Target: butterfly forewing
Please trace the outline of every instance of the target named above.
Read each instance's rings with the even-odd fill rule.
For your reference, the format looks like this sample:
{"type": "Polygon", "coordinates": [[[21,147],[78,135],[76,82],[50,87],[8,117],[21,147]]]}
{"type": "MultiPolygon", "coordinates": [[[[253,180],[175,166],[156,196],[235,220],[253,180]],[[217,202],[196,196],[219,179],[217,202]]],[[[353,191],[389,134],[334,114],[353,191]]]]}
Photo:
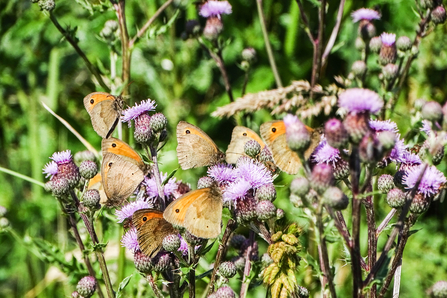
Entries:
{"type": "Polygon", "coordinates": [[[177,139],[178,143],[177,150],[177,154],[180,166],[184,170],[192,168],[205,166],[219,162],[223,158],[224,154],[218,148],[211,138],[199,128],[193,125],[183,121],[181,121],[177,126],[177,139]]]}
{"type": "Polygon", "coordinates": [[[116,206],[122,203],[126,199],[133,194],[135,190],[144,178],[144,174],[140,168],[136,165],[123,159],[118,155],[111,153],[106,153],[103,158],[103,162],[101,168],[104,190],[108,198],[106,205],[109,206],[116,206]]]}
{"type": "Polygon", "coordinates": [[[116,97],[108,93],[102,92],[93,92],[86,96],[83,101],[85,107],[89,114],[91,118],[92,125],[95,131],[103,138],[108,138],[113,132],[119,120],[122,108],[123,103],[120,97],[116,97]]]}
{"type": "Polygon", "coordinates": [[[112,137],[110,138],[102,140],[102,147],[101,145],[103,156],[107,153],[112,153],[118,155],[123,159],[132,163],[136,165],[144,172],[146,172],[147,165],[143,161],[139,154],[128,145],[128,144],[121,140],[112,137]]]}
{"type": "Polygon", "coordinates": [[[237,162],[238,158],[242,156],[246,156],[244,149],[245,143],[251,140],[256,140],[261,146],[262,150],[265,146],[264,142],[261,139],[254,131],[246,127],[240,126],[236,126],[233,130],[231,139],[230,143],[226,152],[226,162],[234,164],[237,162]]]}

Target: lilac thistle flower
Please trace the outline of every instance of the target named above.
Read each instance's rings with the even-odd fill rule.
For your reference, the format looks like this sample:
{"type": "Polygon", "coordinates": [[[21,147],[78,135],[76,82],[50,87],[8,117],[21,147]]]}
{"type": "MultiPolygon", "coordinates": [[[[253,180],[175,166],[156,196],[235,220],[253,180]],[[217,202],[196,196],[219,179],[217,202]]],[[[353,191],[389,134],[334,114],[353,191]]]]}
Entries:
{"type": "Polygon", "coordinates": [[[129,203],[119,210],[115,210],[115,214],[118,220],[117,222],[119,223],[123,222],[126,218],[131,218],[135,211],[146,208],[153,208],[153,204],[150,203],[145,201],[140,200],[129,203]]]}
{"type": "Polygon", "coordinates": [[[378,112],[382,109],[384,103],[382,99],[377,93],[368,89],[356,88],[348,89],[339,96],[339,106],[345,109],[349,112],[354,113],[370,112],[370,113],[374,114],[378,112]]]}
{"type": "MultiPolygon", "coordinates": [[[[143,183],[146,187],[146,192],[149,198],[153,198],[158,197],[158,190],[156,182],[155,177],[153,174],[151,178],[146,177],[143,181],[143,183]]],[[[173,193],[177,190],[178,186],[181,181],[177,182],[175,177],[171,177],[168,181],[164,186],[164,193],[166,197],[173,195],[173,193]]],[[[166,180],[167,176],[168,176],[167,173],[160,173],[161,179],[162,182],[166,180]]]]}
{"type": "Polygon", "coordinates": [[[392,33],[387,33],[385,32],[380,35],[381,39],[383,45],[390,46],[391,46],[395,45],[396,39],[396,34],[392,33]]]}
{"type": "Polygon", "coordinates": [[[396,123],[390,120],[383,121],[377,120],[370,120],[369,123],[371,129],[378,133],[378,132],[387,131],[393,132],[397,134],[398,130],[396,123]]]}
{"type": "Polygon", "coordinates": [[[243,179],[239,179],[227,186],[223,193],[223,201],[226,202],[235,202],[239,199],[240,199],[244,198],[247,194],[248,191],[252,188],[251,183],[243,179]]]}
{"type": "Polygon", "coordinates": [[[236,176],[248,182],[253,188],[257,188],[263,185],[272,183],[273,179],[270,172],[263,164],[256,162],[251,159],[249,159],[239,164],[235,171],[236,176]]]}
{"type": "Polygon", "coordinates": [[[56,162],[54,161],[50,161],[52,162],[47,163],[43,169],[43,173],[46,174],[46,178],[50,177],[50,179],[58,173],[58,167],[56,162]]]}
{"type": "Polygon", "coordinates": [[[401,136],[398,134],[396,134],[396,141],[394,147],[391,151],[389,157],[392,162],[404,162],[405,160],[405,153],[406,155],[408,151],[406,151],[407,147],[404,143],[404,141],[398,138],[401,136]]]}
{"type": "Polygon", "coordinates": [[[419,156],[413,153],[411,153],[407,151],[405,151],[403,157],[403,159],[401,163],[401,167],[400,169],[405,171],[416,166],[418,166],[422,164],[422,162],[419,156]]]}
{"type": "MultiPolygon", "coordinates": [[[[425,198],[430,197],[437,194],[441,186],[447,182],[447,180],[443,173],[438,170],[435,166],[427,166],[419,185],[418,191],[423,194],[425,198]]],[[[403,180],[407,187],[407,189],[412,189],[416,185],[422,172],[426,167],[420,164],[419,166],[408,169],[405,176],[404,176],[403,180]]]]}
{"type": "Polygon", "coordinates": [[[376,19],[374,20],[378,20],[382,17],[381,16],[377,11],[370,9],[365,8],[361,8],[352,13],[351,16],[353,18],[353,22],[355,23],[361,20],[365,20],[370,21],[376,19]]]}
{"type": "Polygon", "coordinates": [[[319,144],[315,149],[312,155],[312,159],[318,164],[324,163],[329,164],[330,162],[333,166],[341,157],[340,156],[340,151],[337,149],[330,146],[327,142],[326,138],[323,138],[321,142],[319,144]]]}
{"type": "Polygon", "coordinates": [[[232,13],[232,8],[228,1],[215,1],[211,0],[202,5],[199,12],[199,15],[206,18],[212,17],[216,17],[221,18],[219,17],[223,14],[227,14],[227,15],[232,13]]]}
{"type": "Polygon", "coordinates": [[[134,252],[138,249],[140,249],[138,242],[138,240],[137,231],[135,227],[133,227],[127,231],[126,234],[124,234],[121,240],[122,245],[131,251],[134,252]]]}
{"type": "Polygon", "coordinates": [[[60,164],[65,164],[71,162],[72,162],[72,157],[70,149],[65,151],[60,152],[56,152],[49,158],[51,159],[59,165],[60,164]]]}
{"type": "Polygon", "coordinates": [[[123,111],[123,116],[121,117],[121,121],[125,123],[125,122],[129,122],[129,128],[130,126],[130,121],[135,119],[139,117],[141,115],[148,112],[153,111],[155,110],[156,106],[156,105],[155,101],[148,99],[142,101],[138,104],[123,111]]]}
{"type": "Polygon", "coordinates": [[[430,136],[430,134],[432,131],[432,125],[430,121],[426,120],[422,120],[422,126],[420,130],[426,134],[428,136],[430,136]]]}
{"type": "Polygon", "coordinates": [[[180,246],[178,250],[178,251],[182,253],[183,256],[187,256],[188,254],[188,245],[184,238],[179,234],[178,237],[179,235],[180,241],[180,246]]]}
{"type": "Polygon", "coordinates": [[[233,166],[226,164],[218,164],[209,168],[207,172],[208,176],[209,176],[215,180],[219,185],[225,185],[227,184],[235,181],[237,177],[235,172],[233,166]]]}

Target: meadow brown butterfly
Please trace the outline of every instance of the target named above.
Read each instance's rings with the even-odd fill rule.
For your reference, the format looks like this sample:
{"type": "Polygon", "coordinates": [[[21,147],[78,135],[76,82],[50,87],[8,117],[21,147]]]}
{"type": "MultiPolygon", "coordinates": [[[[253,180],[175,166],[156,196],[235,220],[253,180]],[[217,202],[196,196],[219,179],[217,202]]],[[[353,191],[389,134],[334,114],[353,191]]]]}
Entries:
{"type": "Polygon", "coordinates": [[[180,166],[184,170],[192,168],[206,166],[217,163],[223,160],[225,155],[217,146],[207,134],[199,128],[191,124],[184,121],[180,121],[177,126],[177,139],[178,143],[177,150],[177,154],[180,166]]]}
{"type": "Polygon", "coordinates": [[[97,189],[100,195],[100,204],[105,204],[107,200],[107,196],[106,196],[102,182],[102,177],[100,173],[99,173],[96,175],[91,179],[90,179],[88,184],[87,189],[97,189]]]}
{"type": "Polygon", "coordinates": [[[265,148],[265,144],[259,136],[252,130],[246,127],[240,126],[236,126],[233,130],[231,139],[230,143],[226,152],[226,162],[229,163],[234,164],[237,162],[238,158],[242,156],[246,156],[244,149],[245,143],[250,140],[254,140],[258,142],[263,150],[264,146],[265,148]]]}
{"type": "Polygon", "coordinates": [[[220,234],[221,230],[222,208],[222,194],[217,186],[195,190],[189,192],[172,202],[164,211],[163,216],[167,221],[175,226],[179,226],[183,227],[196,237],[208,239],[215,238],[220,234]]]}
{"type": "Polygon", "coordinates": [[[126,143],[118,139],[112,138],[102,140],[102,147],[103,159],[101,168],[103,188],[108,199],[105,206],[116,206],[120,204],[131,195],[142,181],[147,173],[148,168],[139,155],[126,143]]]}
{"type": "Polygon", "coordinates": [[[162,243],[164,238],[169,235],[178,233],[171,224],[166,221],[163,217],[163,212],[152,209],[141,209],[136,211],[135,211],[132,217],[132,222],[137,231],[137,238],[140,249],[146,255],[152,258],[162,249],[162,243]]]}
{"type": "MultiPolygon", "coordinates": [[[[270,121],[261,125],[260,130],[261,135],[272,153],[275,164],[283,171],[291,175],[297,174],[302,165],[297,153],[291,150],[287,144],[286,135],[286,128],[284,123],[281,119],[276,121],[270,121]]],[[[307,126],[306,127],[311,136],[311,143],[304,155],[305,159],[309,158],[320,141],[321,135],[322,134],[321,130],[315,130],[307,126]]]]}
{"type": "Polygon", "coordinates": [[[84,105],[91,118],[92,125],[94,130],[103,138],[109,138],[118,123],[121,113],[123,106],[123,102],[120,96],[116,97],[108,93],[102,92],[94,92],[87,95],[84,99],[84,105]]]}

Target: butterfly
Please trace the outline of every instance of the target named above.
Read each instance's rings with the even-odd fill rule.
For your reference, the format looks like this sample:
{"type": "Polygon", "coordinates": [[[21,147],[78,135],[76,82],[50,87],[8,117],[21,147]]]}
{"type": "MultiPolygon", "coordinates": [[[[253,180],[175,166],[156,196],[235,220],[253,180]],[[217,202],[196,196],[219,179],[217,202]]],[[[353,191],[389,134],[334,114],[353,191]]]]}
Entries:
{"type": "MultiPolygon", "coordinates": [[[[271,121],[261,124],[260,131],[261,135],[272,153],[275,164],[283,171],[291,175],[297,174],[302,165],[297,153],[291,150],[287,144],[286,135],[286,128],[284,122],[280,119],[275,121],[271,121]]],[[[313,129],[306,126],[307,130],[311,135],[311,143],[304,155],[305,159],[308,159],[320,142],[322,131],[318,129],[313,129]]]]}
{"type": "Polygon", "coordinates": [[[184,121],[180,121],[177,126],[177,139],[178,143],[177,150],[177,155],[181,168],[184,170],[192,168],[206,166],[217,163],[225,159],[225,155],[207,134],[199,128],[191,124],[184,121]]]}
{"type": "Polygon", "coordinates": [[[148,171],[148,167],[137,153],[128,144],[118,139],[110,138],[108,139],[103,139],[102,144],[103,159],[101,169],[104,191],[108,199],[105,204],[108,206],[115,206],[119,205],[132,194],[138,186],[143,180],[148,171]]]}
{"type": "Polygon", "coordinates": [[[238,158],[242,156],[246,156],[244,149],[245,143],[251,140],[255,140],[261,145],[261,149],[265,148],[265,144],[259,136],[252,130],[246,127],[242,126],[236,126],[233,130],[231,139],[230,143],[226,152],[226,162],[230,164],[234,164],[237,162],[238,158]]]}
{"type": "Polygon", "coordinates": [[[163,239],[170,234],[176,234],[179,232],[174,227],[163,218],[163,212],[152,209],[141,209],[136,211],[135,211],[132,217],[132,222],[137,231],[137,240],[141,251],[146,255],[153,258],[162,248],[163,239]]]}
{"type": "Polygon", "coordinates": [[[221,233],[222,205],[222,195],[219,188],[216,186],[211,186],[213,187],[194,190],[189,192],[172,202],[164,211],[163,216],[166,220],[168,222],[175,226],[183,227],[196,237],[207,239],[215,238],[221,233]]]}
{"type": "Polygon", "coordinates": [[[103,138],[109,138],[113,132],[119,120],[123,106],[123,102],[121,96],[114,96],[108,93],[102,92],[94,92],[87,95],[84,99],[84,105],[91,118],[92,125],[94,130],[103,138]]]}

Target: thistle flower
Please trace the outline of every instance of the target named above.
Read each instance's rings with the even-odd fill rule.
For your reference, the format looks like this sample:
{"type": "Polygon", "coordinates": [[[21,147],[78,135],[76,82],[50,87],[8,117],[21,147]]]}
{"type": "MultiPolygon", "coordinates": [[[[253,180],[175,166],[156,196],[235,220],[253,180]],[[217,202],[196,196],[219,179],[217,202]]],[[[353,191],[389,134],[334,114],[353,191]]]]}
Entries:
{"type": "Polygon", "coordinates": [[[351,16],[353,18],[353,22],[355,23],[362,20],[369,20],[367,21],[375,20],[379,20],[381,16],[380,16],[379,12],[376,11],[371,9],[365,8],[361,8],[352,13],[351,16]]]}
{"type": "Polygon", "coordinates": [[[230,184],[223,193],[223,198],[224,202],[234,202],[245,197],[248,191],[252,188],[251,184],[247,181],[243,179],[238,179],[238,180],[230,184]]]}
{"type": "Polygon", "coordinates": [[[164,249],[169,252],[178,251],[181,245],[181,243],[180,236],[176,234],[170,234],[172,235],[168,235],[163,239],[162,244],[164,249]]]}
{"type": "Polygon", "coordinates": [[[202,17],[208,18],[211,17],[215,17],[220,18],[222,14],[227,14],[227,15],[232,13],[232,8],[228,1],[216,1],[210,0],[201,6],[199,13],[202,17]]]}
{"type": "Polygon", "coordinates": [[[370,50],[374,53],[379,53],[382,46],[382,42],[380,37],[377,36],[370,39],[369,46],[370,50]]]}
{"type": "Polygon", "coordinates": [[[124,234],[121,240],[121,244],[129,250],[133,252],[135,252],[140,249],[138,242],[138,240],[137,231],[135,227],[133,227],[127,231],[126,234],[124,234]]]}
{"type": "Polygon", "coordinates": [[[391,151],[389,157],[389,158],[392,162],[396,162],[396,163],[405,161],[405,156],[407,153],[407,147],[404,143],[403,140],[399,139],[400,135],[398,134],[396,134],[396,141],[394,147],[391,151]]]}
{"type": "Polygon", "coordinates": [[[444,6],[442,4],[438,6],[431,12],[431,17],[434,24],[439,25],[437,24],[442,24],[446,21],[447,17],[446,11],[444,6]]]}
{"type": "Polygon", "coordinates": [[[324,132],[325,137],[328,143],[331,147],[337,148],[341,148],[345,146],[347,144],[349,137],[348,133],[346,129],[341,121],[337,119],[330,119],[325,123],[324,132]]]}
{"type": "Polygon", "coordinates": [[[401,169],[404,170],[411,168],[418,165],[422,164],[422,162],[419,156],[415,154],[405,151],[403,154],[401,169]]]}
{"type": "Polygon", "coordinates": [[[288,114],[283,118],[286,129],[286,137],[289,148],[293,150],[298,152],[302,152],[308,148],[310,143],[310,135],[305,125],[299,120],[297,116],[288,114]]]}
{"type": "Polygon", "coordinates": [[[92,276],[84,276],[78,283],[76,289],[79,294],[83,297],[87,298],[91,297],[94,293],[96,289],[96,279],[92,276]]]}
{"type": "Polygon", "coordinates": [[[340,94],[338,103],[340,107],[345,109],[351,113],[359,113],[368,112],[372,114],[376,114],[382,109],[384,102],[377,93],[368,89],[356,88],[347,89],[347,90],[340,94]]]}
{"type": "Polygon", "coordinates": [[[81,177],[79,171],[79,169],[74,162],[72,158],[71,151],[69,150],[60,152],[56,152],[50,157],[57,165],[58,169],[57,176],[60,178],[64,178],[68,181],[70,188],[74,188],[78,183],[81,177]]]}
{"type": "Polygon", "coordinates": [[[396,62],[397,56],[396,43],[395,45],[396,39],[396,35],[392,33],[382,33],[381,36],[382,46],[380,50],[379,58],[379,62],[383,65],[396,62]]]}
{"type": "Polygon", "coordinates": [[[43,170],[43,174],[46,174],[45,178],[51,177],[50,178],[50,179],[58,173],[58,167],[56,162],[55,161],[51,161],[44,166],[43,170]]]}
{"type": "MultiPolygon", "coordinates": [[[[419,185],[418,192],[422,194],[425,198],[432,197],[438,193],[441,186],[445,184],[447,180],[443,173],[438,170],[435,166],[427,166],[419,185]]],[[[405,176],[404,176],[403,180],[408,189],[412,189],[416,184],[422,172],[426,167],[420,164],[419,166],[408,169],[405,176]]]]}
{"type": "Polygon", "coordinates": [[[218,164],[209,168],[207,172],[208,176],[209,176],[215,180],[219,185],[227,185],[227,184],[235,181],[237,177],[237,176],[232,165],[224,164],[218,164]]]}
{"type": "Polygon", "coordinates": [[[187,256],[188,254],[188,244],[184,238],[179,235],[180,241],[180,245],[178,249],[178,250],[183,256],[187,256]]]}
{"type": "Polygon", "coordinates": [[[237,177],[241,178],[250,183],[253,188],[258,188],[263,185],[273,183],[273,179],[270,172],[268,170],[264,165],[251,159],[246,162],[239,164],[234,171],[237,177]]]}
{"type": "Polygon", "coordinates": [[[120,120],[124,123],[128,122],[129,128],[131,125],[131,120],[134,120],[143,114],[147,113],[151,111],[154,111],[156,107],[156,102],[149,99],[142,101],[138,104],[123,111],[123,115],[120,120]]]}
{"type": "Polygon", "coordinates": [[[137,251],[136,249],[134,256],[134,260],[135,268],[142,273],[150,273],[153,268],[152,259],[153,261],[153,259],[147,256],[142,252],[138,249],[137,251]]]}
{"type": "Polygon", "coordinates": [[[327,141],[324,137],[319,144],[315,149],[312,155],[312,159],[318,164],[324,163],[333,165],[336,162],[340,159],[341,159],[339,150],[330,146],[327,141]]]}
{"type": "MultiPolygon", "coordinates": [[[[149,199],[159,198],[157,197],[159,196],[157,184],[156,182],[155,175],[154,173],[151,177],[152,178],[145,177],[143,181],[143,184],[146,188],[146,193],[149,199]]],[[[181,193],[177,193],[179,186],[182,182],[181,181],[177,181],[175,177],[173,177],[168,180],[164,186],[164,193],[165,197],[171,197],[178,198],[180,194],[181,193]]],[[[162,173],[161,171],[160,176],[162,182],[166,180],[168,176],[168,174],[166,173],[162,173]]]]}
{"type": "Polygon", "coordinates": [[[115,210],[115,215],[119,221],[116,222],[120,223],[129,218],[131,218],[135,211],[142,209],[148,208],[152,208],[155,207],[151,203],[141,200],[137,200],[126,205],[119,210],[115,210]]]}
{"type": "Polygon", "coordinates": [[[422,120],[422,126],[420,130],[426,134],[427,136],[431,136],[430,135],[432,131],[432,125],[430,121],[426,120],[422,120]]]}

